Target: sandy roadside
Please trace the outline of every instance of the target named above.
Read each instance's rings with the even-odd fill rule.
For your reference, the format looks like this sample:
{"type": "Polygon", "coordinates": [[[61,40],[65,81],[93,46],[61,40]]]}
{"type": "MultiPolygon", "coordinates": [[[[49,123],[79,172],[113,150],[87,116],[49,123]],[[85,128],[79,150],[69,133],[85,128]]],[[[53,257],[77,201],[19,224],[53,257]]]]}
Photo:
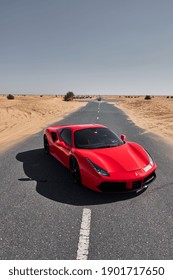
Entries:
{"type": "Polygon", "coordinates": [[[0,152],[7,150],[10,147],[20,141],[25,139],[29,136],[40,131],[47,126],[52,123],[60,120],[64,118],[68,114],[73,112],[81,107],[86,105],[86,102],[80,102],[76,101],[66,102],[62,100],[62,97],[48,96],[42,96],[44,97],[36,96],[15,96],[15,100],[9,100],[4,96],[0,96],[0,152]]]}
{"type": "Polygon", "coordinates": [[[113,102],[114,105],[123,110],[134,123],[147,131],[154,133],[164,138],[169,143],[173,144],[173,98],[168,98],[165,96],[156,96],[150,100],[145,100],[143,95],[139,97],[128,98],[122,97],[117,97],[123,102],[113,102]]]}

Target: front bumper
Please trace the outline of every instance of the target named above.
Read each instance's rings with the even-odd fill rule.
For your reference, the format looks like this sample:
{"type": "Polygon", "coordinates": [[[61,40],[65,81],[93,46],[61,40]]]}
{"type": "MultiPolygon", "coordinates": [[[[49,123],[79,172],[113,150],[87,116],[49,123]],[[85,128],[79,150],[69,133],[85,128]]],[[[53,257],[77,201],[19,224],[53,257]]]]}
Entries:
{"type": "Polygon", "coordinates": [[[102,182],[97,188],[99,192],[110,193],[122,193],[133,192],[137,192],[142,190],[147,187],[150,183],[154,181],[156,177],[156,173],[154,172],[151,173],[151,174],[143,179],[133,181],[113,182],[102,182]]]}

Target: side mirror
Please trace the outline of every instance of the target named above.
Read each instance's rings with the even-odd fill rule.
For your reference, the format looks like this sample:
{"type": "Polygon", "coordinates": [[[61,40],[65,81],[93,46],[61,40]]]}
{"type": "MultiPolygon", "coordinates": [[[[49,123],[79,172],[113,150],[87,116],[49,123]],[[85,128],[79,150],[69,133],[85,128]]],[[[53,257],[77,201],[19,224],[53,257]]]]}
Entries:
{"type": "Polygon", "coordinates": [[[122,134],[121,136],[121,140],[125,143],[126,139],[126,135],[122,134]]]}

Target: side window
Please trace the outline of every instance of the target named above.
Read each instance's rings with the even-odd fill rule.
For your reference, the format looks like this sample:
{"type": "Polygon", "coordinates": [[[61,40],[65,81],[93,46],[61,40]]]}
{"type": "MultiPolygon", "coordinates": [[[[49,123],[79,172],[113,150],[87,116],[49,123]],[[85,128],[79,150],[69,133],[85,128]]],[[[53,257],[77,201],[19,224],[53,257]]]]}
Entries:
{"type": "Polygon", "coordinates": [[[72,133],[70,129],[63,129],[63,130],[60,135],[62,139],[67,145],[71,146],[72,144],[72,133]]]}

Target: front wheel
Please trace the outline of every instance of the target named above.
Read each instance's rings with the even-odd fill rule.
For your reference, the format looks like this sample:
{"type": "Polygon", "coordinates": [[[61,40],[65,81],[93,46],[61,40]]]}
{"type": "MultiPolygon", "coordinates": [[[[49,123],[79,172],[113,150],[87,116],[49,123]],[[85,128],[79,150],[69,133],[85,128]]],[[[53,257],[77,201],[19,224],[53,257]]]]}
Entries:
{"type": "Polygon", "coordinates": [[[77,160],[75,158],[71,158],[70,163],[70,168],[69,168],[70,170],[70,174],[72,177],[75,184],[81,184],[81,178],[79,166],[77,160]]]}

